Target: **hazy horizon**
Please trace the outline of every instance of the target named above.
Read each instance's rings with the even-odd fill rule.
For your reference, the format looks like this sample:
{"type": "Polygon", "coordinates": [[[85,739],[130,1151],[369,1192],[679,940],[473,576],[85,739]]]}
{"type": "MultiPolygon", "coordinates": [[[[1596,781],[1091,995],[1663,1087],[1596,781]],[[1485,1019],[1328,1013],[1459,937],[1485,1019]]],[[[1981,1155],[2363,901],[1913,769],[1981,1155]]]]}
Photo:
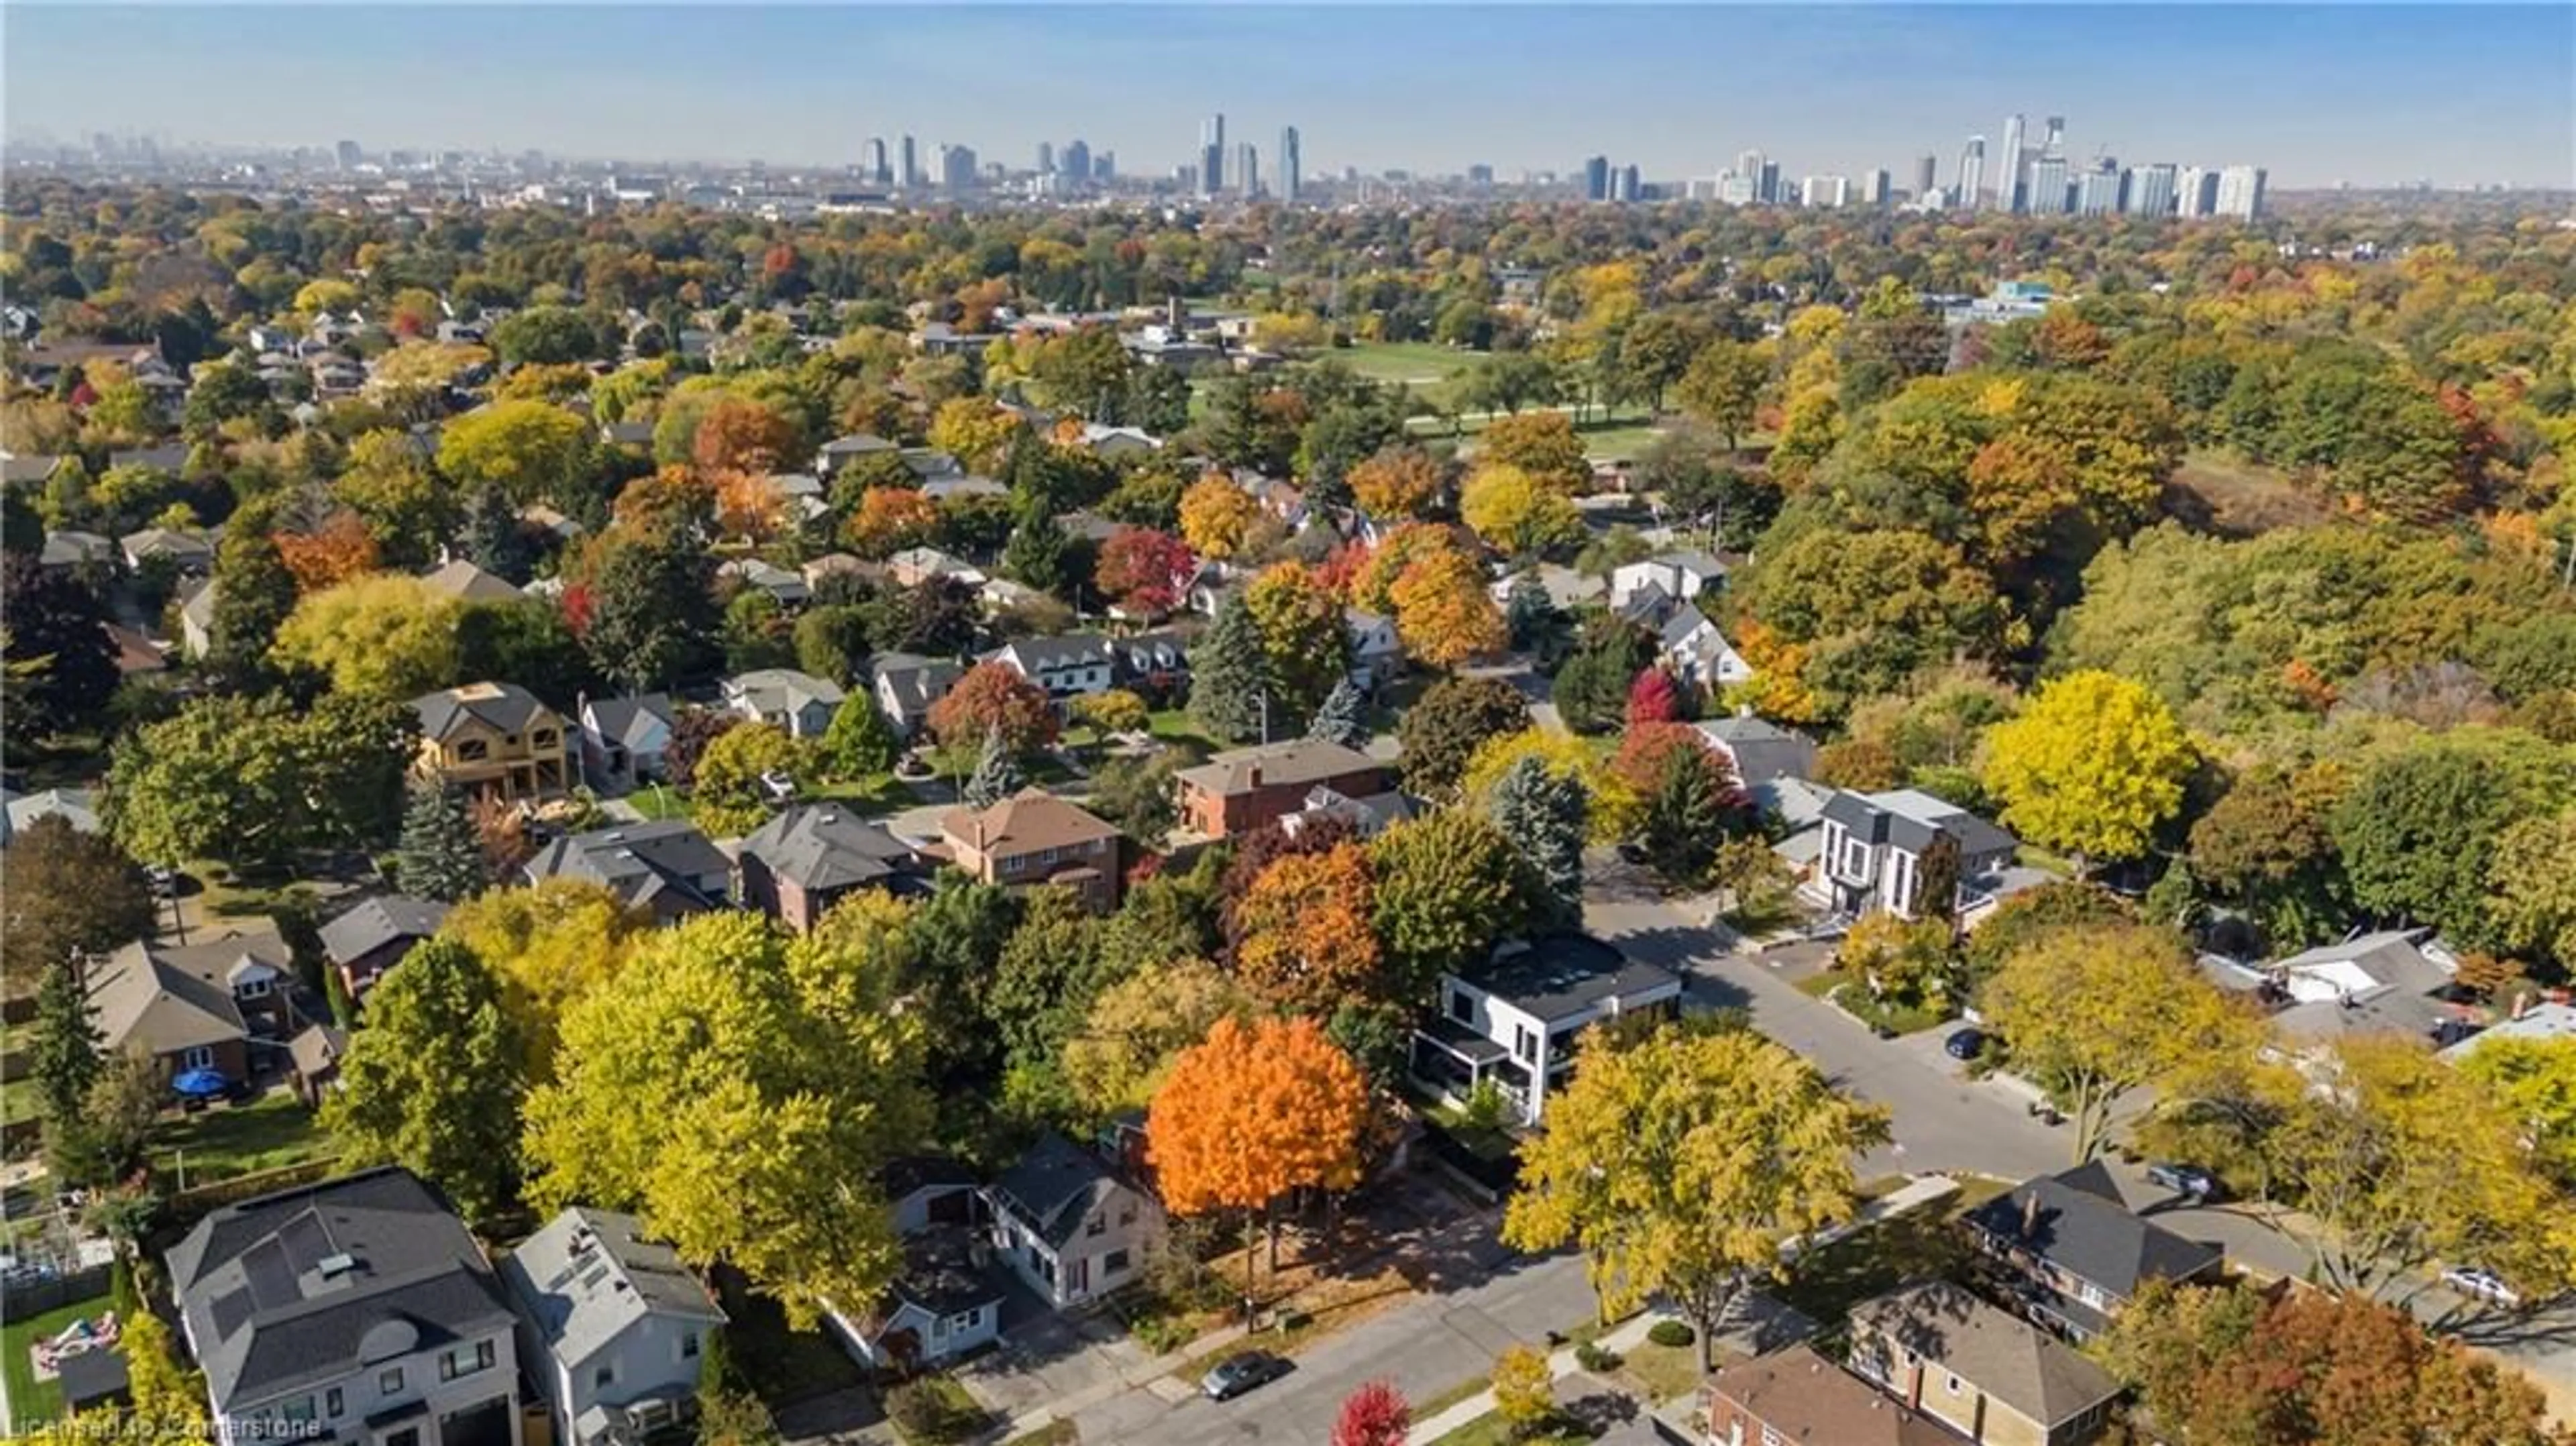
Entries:
{"type": "Polygon", "coordinates": [[[752,7],[748,6],[128,7],[11,4],[0,15],[8,144],[148,135],[166,143],[229,145],[540,151],[596,159],[851,165],[870,136],[953,143],[1016,168],[1078,136],[1143,176],[1192,160],[1201,120],[1217,111],[1271,170],[1279,127],[1297,125],[1308,174],[1362,171],[1570,170],[1595,153],[1664,181],[1715,174],[1743,149],[1761,149],[1790,176],[1888,170],[1909,186],[1917,156],[1932,153],[1946,186],[1972,133],[1998,148],[2006,113],[2025,113],[2034,145],[2047,115],[2066,115],[2070,158],[2267,167],[2274,187],[2576,183],[2576,6],[1793,7],[752,7]]]}

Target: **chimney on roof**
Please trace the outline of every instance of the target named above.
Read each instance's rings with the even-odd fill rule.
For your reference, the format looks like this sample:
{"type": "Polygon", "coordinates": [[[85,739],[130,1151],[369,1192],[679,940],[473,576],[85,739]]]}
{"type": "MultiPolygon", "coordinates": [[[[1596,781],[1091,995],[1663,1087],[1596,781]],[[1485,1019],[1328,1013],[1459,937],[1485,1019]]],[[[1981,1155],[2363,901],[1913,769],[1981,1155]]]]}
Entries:
{"type": "Polygon", "coordinates": [[[2040,1204],[2035,1190],[2025,1195],[2023,1203],[2022,1233],[2026,1237],[2035,1233],[2040,1204]]]}
{"type": "Polygon", "coordinates": [[[1256,789],[1262,787],[1263,773],[1260,763],[1256,761],[1249,766],[1249,787],[1256,789]]]}

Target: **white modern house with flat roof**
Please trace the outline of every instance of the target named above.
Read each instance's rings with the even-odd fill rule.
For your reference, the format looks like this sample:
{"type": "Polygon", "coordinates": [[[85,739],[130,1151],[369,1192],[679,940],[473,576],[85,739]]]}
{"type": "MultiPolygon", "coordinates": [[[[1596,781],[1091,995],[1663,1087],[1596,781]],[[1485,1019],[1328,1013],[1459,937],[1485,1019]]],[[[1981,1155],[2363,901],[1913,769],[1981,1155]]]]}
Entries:
{"type": "Polygon", "coordinates": [[[1558,934],[1505,942],[1481,967],[1441,976],[1438,1015],[1415,1031],[1410,1072],[1425,1087],[1463,1103],[1489,1081],[1503,1096],[1511,1122],[1534,1127],[1542,1121],[1546,1093],[1562,1086],[1570,1075],[1584,1030],[1596,1024],[1672,1018],[1680,1012],[1682,979],[1663,967],[1628,958],[1613,946],[1585,935],[1558,934]]]}
{"type": "Polygon", "coordinates": [[[1819,864],[1807,887],[1821,904],[1854,916],[1881,909],[1911,920],[1937,906],[1964,916],[1991,903],[2005,885],[2000,876],[2012,861],[2018,842],[2002,828],[1931,795],[1907,788],[1876,793],[1838,792],[1825,804],[1819,864]],[[1956,900],[1936,902],[1919,898],[1925,853],[1945,836],[1959,847],[1959,892],[1956,900]]]}

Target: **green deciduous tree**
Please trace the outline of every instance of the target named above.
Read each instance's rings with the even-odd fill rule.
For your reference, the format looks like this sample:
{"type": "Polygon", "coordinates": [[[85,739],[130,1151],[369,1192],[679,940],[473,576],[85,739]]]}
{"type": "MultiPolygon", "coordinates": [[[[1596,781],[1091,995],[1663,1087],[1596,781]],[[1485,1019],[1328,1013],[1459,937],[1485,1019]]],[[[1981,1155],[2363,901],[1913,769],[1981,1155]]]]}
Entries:
{"type": "Polygon", "coordinates": [[[2548,816],[2534,816],[2505,830],[2491,865],[2492,908],[2499,933],[2508,945],[2566,968],[2576,967],[2576,808],[2548,816]]]}
{"type": "Polygon", "coordinates": [[[1511,685],[1496,678],[1453,676],[1431,685],[1398,722],[1402,767],[1408,789],[1430,796],[1443,796],[1456,788],[1476,750],[1491,738],[1520,732],[1530,725],[1529,705],[1511,685]]]}
{"type": "Polygon", "coordinates": [[[606,551],[591,572],[584,589],[587,612],[580,630],[582,643],[600,674],[635,692],[665,685],[713,656],[721,618],[711,590],[712,569],[702,547],[668,540],[617,537],[604,543],[606,551]]]}
{"type": "Polygon", "coordinates": [[[525,1042],[504,1003],[502,984],[479,958],[452,938],[440,937],[417,946],[369,992],[366,1028],[354,1034],[341,1065],[340,1085],[325,1101],[321,1120],[354,1158],[395,1160],[443,1189],[470,1221],[485,1222],[514,1200],[518,1173],[520,1112],[528,1084],[525,1042]]]}
{"type": "Polygon", "coordinates": [[[2356,903],[2380,913],[2435,924],[2464,946],[2479,947],[2495,937],[2496,918],[2488,904],[2488,872],[2503,834],[2520,818],[2566,797],[2567,766],[2560,751],[2519,732],[2460,729],[2385,754],[2367,766],[2333,811],[2331,826],[2356,903]]]}
{"type": "Polygon", "coordinates": [[[1857,1206],[1857,1156],[1888,1138],[1887,1114],[1841,1095],[1795,1052],[1747,1030],[1667,1025],[1623,1048],[1596,1034],[1579,1055],[1571,1086],[1549,1102],[1546,1133],[1523,1148],[1521,1180],[1506,1209],[1503,1237],[1517,1248],[1542,1251],[1571,1241],[1583,1249],[1605,1312],[1616,1312],[1657,1293],[1676,1304],[1698,1327],[1702,1369],[1711,1365],[1713,1336],[1750,1277],[1782,1273],[1782,1244],[1849,1218],[1857,1206]]]}
{"type": "Polygon", "coordinates": [[[869,688],[857,688],[848,692],[818,744],[816,762],[825,777],[837,781],[852,781],[890,770],[901,753],[901,742],[869,688]]]}
{"type": "Polygon", "coordinates": [[[110,839],[75,829],[68,818],[50,814],[17,831],[0,855],[0,926],[6,934],[14,984],[69,963],[76,955],[103,954],[152,932],[157,908],[138,870],[110,839]]]}
{"type": "Polygon", "coordinates": [[[0,562],[0,610],[9,622],[0,639],[0,653],[10,664],[34,664],[22,687],[12,689],[6,727],[10,739],[25,745],[66,729],[96,723],[117,683],[116,651],[106,632],[107,617],[97,595],[68,572],[42,567],[36,558],[15,554],[0,562]]]}
{"type": "Polygon", "coordinates": [[[1440,809],[1393,826],[1369,844],[1374,928],[1395,973],[1390,990],[1399,999],[1426,997],[1436,989],[1440,973],[1482,963],[1498,940],[1523,930],[1533,916],[1529,870],[1508,836],[1484,815],[1462,809],[1440,809]]]}
{"type": "Polygon", "coordinates": [[[415,724],[404,706],[331,695],[300,712],[273,698],[255,703],[228,697],[201,698],[167,720],[147,725],[118,741],[110,773],[110,825],[116,839],[135,857],[176,862],[209,857],[244,866],[276,863],[302,847],[363,843],[384,837],[401,814],[400,796],[415,724]]]}
{"type": "Polygon", "coordinates": [[[895,1005],[902,982],[891,953],[906,933],[826,929],[790,942],[755,914],[701,915],[649,936],[618,976],[618,988],[586,993],[565,1013],[557,1077],[531,1094],[525,1144],[533,1202],[545,1210],[573,1201],[635,1210],[694,1265],[730,1259],[784,1306],[791,1321],[811,1326],[827,1303],[875,1298],[900,1260],[888,1213],[869,1183],[885,1158],[921,1139],[931,1112],[921,1089],[921,1022],[895,1005]],[[637,1049],[645,1039],[691,1041],[686,1049],[637,1049]]]}
{"type": "Polygon", "coordinates": [[[594,449],[590,429],[578,415],[543,401],[502,400],[448,422],[441,438],[438,460],[441,472],[467,488],[490,487],[520,505],[544,502],[570,514],[593,498],[594,449]]]}

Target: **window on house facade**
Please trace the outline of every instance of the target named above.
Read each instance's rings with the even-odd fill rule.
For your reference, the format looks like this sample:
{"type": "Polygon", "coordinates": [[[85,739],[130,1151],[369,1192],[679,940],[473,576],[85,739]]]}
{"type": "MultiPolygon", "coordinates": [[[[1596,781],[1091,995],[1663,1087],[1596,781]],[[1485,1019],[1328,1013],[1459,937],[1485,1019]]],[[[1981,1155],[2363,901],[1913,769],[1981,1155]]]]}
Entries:
{"type": "Polygon", "coordinates": [[[1761,1446],[1789,1446],[1781,1434],[1766,1424],[1762,1429],[1761,1436],[1761,1446]]]}
{"type": "Polygon", "coordinates": [[[1095,1213],[1087,1221],[1085,1232],[1086,1236],[1096,1237],[1105,1233],[1108,1223],[1107,1216],[1095,1213]]]}
{"type": "Polygon", "coordinates": [[[1955,1374],[1945,1373],[1945,1390],[1947,1394],[1955,1396],[1960,1394],[1962,1389],[1962,1380],[1955,1374]]]}
{"type": "Polygon", "coordinates": [[[344,1413],[345,1405],[343,1388],[333,1387],[325,1392],[325,1415],[336,1419],[344,1413]]]}
{"type": "Polygon", "coordinates": [[[314,1396],[306,1395],[283,1403],[280,1408],[280,1416],[288,1422],[308,1422],[316,1419],[314,1396]]]}
{"type": "Polygon", "coordinates": [[[1474,1000],[1463,991],[1453,989],[1450,994],[1449,1011],[1453,1018],[1463,1023],[1472,1023],[1474,1016],[1474,1000]]]}
{"type": "Polygon", "coordinates": [[[533,732],[530,736],[531,745],[537,748],[552,748],[558,744],[558,735],[554,730],[546,729],[533,732]]]}
{"type": "Polygon", "coordinates": [[[594,1371],[594,1390],[604,1390],[615,1383],[615,1368],[613,1363],[600,1364],[594,1371]]]}
{"type": "Polygon", "coordinates": [[[489,747],[487,741],[480,739],[470,739],[459,742],[454,751],[454,757],[461,762],[476,762],[483,761],[489,757],[489,747]]]}
{"type": "Polygon", "coordinates": [[[463,1347],[452,1348],[442,1354],[440,1362],[440,1377],[442,1381],[451,1381],[490,1367],[495,1360],[493,1343],[487,1340],[478,1343],[470,1349],[463,1347]]]}
{"type": "Polygon", "coordinates": [[[214,1064],[214,1054],[212,1048],[207,1046],[192,1046],[183,1051],[181,1061],[183,1070],[191,1070],[212,1068],[214,1064]]]}
{"type": "Polygon", "coordinates": [[[235,991],[238,998],[247,999],[264,998],[270,994],[273,986],[270,979],[263,977],[245,978],[235,991]]]}
{"type": "Polygon", "coordinates": [[[682,1359],[696,1359],[701,1353],[701,1338],[698,1332],[692,1330],[682,1333],[680,1352],[682,1359]]]}
{"type": "Polygon", "coordinates": [[[1130,1267],[1130,1253],[1126,1250],[1122,1249],[1107,1253],[1103,1258],[1102,1268],[1105,1275],[1114,1275],[1125,1273],[1130,1267]]]}
{"type": "Polygon", "coordinates": [[[2109,1304],[2107,1295],[2101,1288],[2089,1281],[2079,1282],[2077,1293],[2079,1298],[2084,1304],[2101,1309],[2109,1304]]]}
{"type": "Polygon", "coordinates": [[[1865,873],[1867,858],[1867,845],[1856,839],[1846,839],[1843,848],[1843,861],[1841,871],[1848,877],[1860,877],[1865,873]]]}
{"type": "Polygon", "coordinates": [[[1516,1026],[1515,1037],[1515,1054],[1521,1060],[1528,1063],[1535,1063],[1538,1058],[1538,1035],[1524,1026],[1516,1026]]]}
{"type": "Polygon", "coordinates": [[[399,1395],[404,1390],[404,1374],[400,1366],[381,1371],[379,1378],[379,1394],[385,1396],[399,1395]]]}
{"type": "Polygon", "coordinates": [[[1118,1217],[1118,1223],[1122,1226],[1132,1225],[1137,1217],[1137,1208],[1135,1202],[1131,1199],[1122,1200],[1118,1217]]]}

